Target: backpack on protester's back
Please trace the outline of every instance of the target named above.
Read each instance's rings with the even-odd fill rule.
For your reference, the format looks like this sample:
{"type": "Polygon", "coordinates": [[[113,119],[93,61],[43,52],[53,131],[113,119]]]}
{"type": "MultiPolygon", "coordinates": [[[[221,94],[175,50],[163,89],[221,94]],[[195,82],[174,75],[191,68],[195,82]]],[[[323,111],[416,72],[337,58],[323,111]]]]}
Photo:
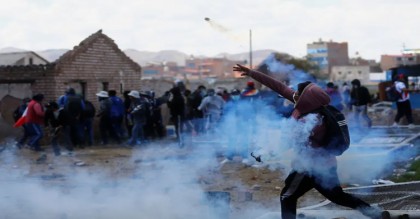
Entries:
{"type": "Polygon", "coordinates": [[[81,97],[76,95],[72,96],[68,96],[64,105],[64,109],[71,118],[77,118],[82,114],[83,110],[83,101],[81,97]]]}
{"type": "Polygon", "coordinates": [[[95,116],[96,112],[96,110],[93,104],[89,101],[85,100],[85,107],[83,111],[83,114],[84,118],[93,118],[95,116]]]}
{"type": "Polygon", "coordinates": [[[394,102],[398,101],[399,98],[400,100],[400,94],[397,90],[395,85],[391,85],[393,86],[387,88],[386,90],[386,94],[387,100],[394,102]]]}
{"type": "Polygon", "coordinates": [[[15,122],[19,120],[22,116],[24,112],[26,109],[26,105],[19,105],[13,112],[13,117],[15,122]]]}
{"type": "Polygon", "coordinates": [[[123,117],[124,115],[125,109],[124,102],[119,98],[115,96],[111,97],[110,98],[110,99],[112,103],[110,110],[110,117],[113,118],[123,117]]]}
{"type": "Polygon", "coordinates": [[[332,106],[328,105],[319,109],[319,113],[324,116],[324,120],[326,124],[327,129],[325,143],[324,141],[325,146],[324,148],[332,154],[336,156],[339,156],[350,147],[350,136],[348,127],[346,122],[345,117],[339,110],[332,106]]]}

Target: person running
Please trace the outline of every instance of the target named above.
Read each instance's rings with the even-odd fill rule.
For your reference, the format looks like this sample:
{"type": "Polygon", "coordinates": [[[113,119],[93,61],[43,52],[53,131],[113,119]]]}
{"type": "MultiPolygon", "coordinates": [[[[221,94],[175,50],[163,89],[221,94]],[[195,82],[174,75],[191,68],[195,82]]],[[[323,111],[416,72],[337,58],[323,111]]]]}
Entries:
{"type": "MultiPolygon", "coordinates": [[[[322,147],[324,141],[327,137],[326,135],[328,126],[320,119],[320,123],[313,128],[307,142],[307,146],[303,148],[301,147],[296,148],[298,156],[296,156],[292,162],[292,170],[285,181],[285,187],[282,189],[280,198],[281,204],[281,214],[283,219],[296,219],[297,200],[307,192],[314,188],[331,201],[337,204],[356,209],[367,216],[375,219],[381,217],[381,211],[358,198],[344,192],[340,184],[337,172],[337,161],[335,156],[322,147]]],[[[303,83],[298,84],[298,90],[294,91],[282,82],[263,73],[253,70],[238,64],[234,68],[235,71],[241,72],[243,76],[248,76],[260,82],[294,103],[295,107],[292,113],[292,118],[301,122],[305,123],[305,115],[331,103],[327,93],[315,84],[308,81],[303,83]]],[[[319,111],[317,117],[321,118],[319,111]]]]}
{"type": "MultiPolygon", "coordinates": [[[[50,133],[51,139],[51,143],[55,156],[60,156],[61,154],[59,144],[59,138],[62,131],[67,125],[69,121],[69,117],[66,110],[62,109],[56,102],[52,101],[47,104],[46,103],[45,120],[45,124],[50,133]]],[[[63,132],[64,142],[67,149],[70,153],[73,151],[73,144],[70,136],[63,132]]]]}
{"type": "Polygon", "coordinates": [[[371,102],[371,97],[369,91],[366,87],[362,86],[360,80],[356,79],[355,78],[352,82],[351,80],[352,87],[351,94],[350,92],[353,112],[356,125],[361,126],[359,117],[362,116],[363,120],[365,120],[366,123],[368,127],[372,127],[372,121],[369,117],[367,113],[367,110],[368,104],[372,103],[371,102]]]}
{"type": "Polygon", "coordinates": [[[42,94],[36,94],[36,96],[35,94],[30,102],[29,101],[27,112],[27,124],[31,131],[32,134],[29,144],[32,150],[37,151],[43,151],[43,150],[40,145],[40,141],[44,135],[42,127],[44,124],[44,118],[45,114],[44,109],[42,103],[44,99],[44,95],[42,94]]]}
{"type": "Polygon", "coordinates": [[[170,91],[172,97],[167,103],[167,105],[170,111],[171,119],[175,127],[176,136],[179,141],[182,136],[185,117],[185,100],[183,96],[179,87],[173,87],[170,91]]]}
{"type": "Polygon", "coordinates": [[[404,116],[406,117],[408,124],[410,128],[414,127],[413,121],[412,110],[411,106],[409,90],[406,85],[406,80],[403,74],[399,74],[396,78],[394,85],[399,97],[396,103],[397,107],[397,113],[394,119],[394,121],[393,126],[397,126],[401,118],[404,116]]]}
{"type": "Polygon", "coordinates": [[[208,92],[208,96],[205,97],[198,108],[199,110],[203,111],[204,115],[208,122],[207,125],[206,130],[213,130],[220,119],[223,111],[223,108],[225,104],[225,102],[221,96],[216,94],[214,89],[209,89],[208,92]]]}

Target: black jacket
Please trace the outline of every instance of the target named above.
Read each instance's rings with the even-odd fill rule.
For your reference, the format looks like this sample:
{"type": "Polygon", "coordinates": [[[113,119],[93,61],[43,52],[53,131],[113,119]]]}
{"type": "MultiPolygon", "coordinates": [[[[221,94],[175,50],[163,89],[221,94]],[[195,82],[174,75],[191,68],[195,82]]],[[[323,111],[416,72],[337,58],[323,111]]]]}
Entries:
{"type": "Polygon", "coordinates": [[[56,116],[52,110],[48,109],[46,110],[45,115],[45,124],[46,126],[50,126],[53,128],[59,127],[60,126],[64,126],[69,124],[69,117],[67,113],[64,109],[63,110],[62,108],[58,110],[58,115],[56,116]]]}
{"type": "Polygon", "coordinates": [[[350,93],[351,99],[351,101],[352,105],[359,106],[366,105],[371,102],[371,97],[369,92],[367,88],[363,86],[359,86],[361,87],[353,88],[351,91],[351,95],[350,93]]]}

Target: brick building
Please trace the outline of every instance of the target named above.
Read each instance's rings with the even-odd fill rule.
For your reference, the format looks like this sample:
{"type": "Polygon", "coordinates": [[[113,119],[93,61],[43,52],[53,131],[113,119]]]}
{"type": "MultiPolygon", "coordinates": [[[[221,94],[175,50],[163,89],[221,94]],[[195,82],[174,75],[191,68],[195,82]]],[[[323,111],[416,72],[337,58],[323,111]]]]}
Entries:
{"type": "Polygon", "coordinates": [[[73,87],[79,93],[83,95],[89,100],[96,102],[97,99],[95,95],[99,90],[108,90],[113,89],[120,93],[125,90],[140,89],[141,71],[141,67],[122,52],[114,41],[99,30],[82,41],[71,50],[62,55],[59,59],[54,62],[43,65],[34,65],[0,66],[0,101],[7,95],[15,97],[20,99],[36,93],[43,93],[47,100],[56,100],[69,87],[73,87]],[[12,88],[29,89],[29,91],[13,92],[12,88]]]}
{"type": "Polygon", "coordinates": [[[327,77],[331,72],[333,66],[349,65],[348,46],[347,42],[338,43],[332,41],[326,42],[321,39],[317,42],[307,44],[307,53],[309,61],[310,61],[319,66],[320,70],[323,75],[327,77]]]}
{"type": "Polygon", "coordinates": [[[381,61],[380,59],[381,68],[384,70],[389,70],[389,69],[401,66],[415,65],[420,64],[420,54],[403,54],[399,55],[381,55],[381,61]]]}

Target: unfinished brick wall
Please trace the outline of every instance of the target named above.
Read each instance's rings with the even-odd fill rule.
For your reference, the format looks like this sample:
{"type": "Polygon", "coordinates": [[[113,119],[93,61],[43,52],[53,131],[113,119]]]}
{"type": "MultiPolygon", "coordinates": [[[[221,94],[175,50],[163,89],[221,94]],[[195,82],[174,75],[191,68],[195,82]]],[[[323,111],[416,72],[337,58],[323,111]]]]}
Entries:
{"type": "Polygon", "coordinates": [[[59,92],[57,95],[62,95],[68,86],[76,85],[81,83],[85,83],[85,88],[86,98],[92,102],[97,103],[97,98],[95,94],[103,89],[104,82],[108,85],[108,90],[116,90],[119,94],[121,96],[120,92],[126,90],[140,89],[141,68],[133,63],[120,49],[104,35],[95,38],[94,42],[87,45],[82,45],[86,48],[74,48],[77,50],[76,54],[71,54],[73,57],[66,58],[58,64],[58,69],[55,82],[55,90],[59,92]]]}

